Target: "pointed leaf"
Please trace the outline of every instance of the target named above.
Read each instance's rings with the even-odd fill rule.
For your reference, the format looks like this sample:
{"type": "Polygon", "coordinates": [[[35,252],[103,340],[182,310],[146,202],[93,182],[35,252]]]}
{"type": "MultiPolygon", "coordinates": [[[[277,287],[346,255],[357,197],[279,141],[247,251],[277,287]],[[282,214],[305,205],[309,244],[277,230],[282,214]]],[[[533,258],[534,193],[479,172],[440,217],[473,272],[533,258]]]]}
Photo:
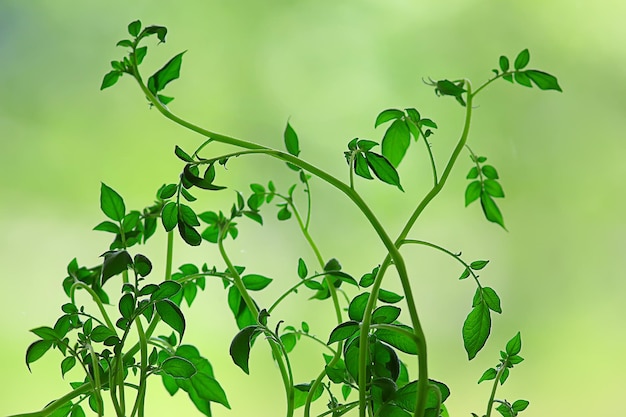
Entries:
{"type": "Polygon", "coordinates": [[[521,350],[521,335],[519,331],[507,344],[506,347],[506,352],[509,356],[513,356],[518,354],[521,350]]]}
{"type": "Polygon", "coordinates": [[[351,337],[360,330],[360,323],[351,320],[347,322],[342,323],[333,329],[329,337],[329,341],[326,343],[329,345],[332,343],[347,339],[351,337]]]}
{"type": "Polygon", "coordinates": [[[219,403],[230,409],[230,406],[227,399],[226,394],[216,379],[210,375],[203,373],[198,373],[191,378],[191,384],[202,398],[207,401],[219,403]]]}
{"type": "Polygon", "coordinates": [[[481,195],[482,187],[480,181],[476,180],[469,183],[466,189],[465,194],[465,205],[466,207],[474,201],[478,199],[481,195]]]}
{"type": "Polygon", "coordinates": [[[101,84],[100,90],[103,90],[114,85],[119,79],[122,75],[123,74],[121,71],[117,70],[113,70],[105,74],[105,75],[101,84]]]}
{"type": "Polygon", "coordinates": [[[161,365],[161,370],[173,378],[178,379],[188,379],[197,374],[197,370],[192,362],[184,358],[177,356],[173,356],[164,360],[161,365]]]}
{"type": "Polygon", "coordinates": [[[491,327],[491,320],[489,310],[483,302],[474,307],[467,317],[463,325],[463,330],[462,330],[464,345],[469,360],[473,359],[476,355],[483,347],[490,333],[491,327]]]}
{"type": "Polygon", "coordinates": [[[368,165],[372,170],[377,177],[382,181],[389,184],[397,186],[402,192],[403,190],[400,183],[399,175],[394,167],[385,157],[372,152],[366,152],[365,155],[368,165]]]}
{"type": "Polygon", "coordinates": [[[148,87],[153,94],[155,94],[164,89],[168,83],[180,77],[180,69],[182,62],[182,57],[185,51],[175,56],[159,70],[148,79],[148,87]]]}
{"type": "Polygon", "coordinates": [[[171,301],[167,299],[156,302],[156,309],[161,319],[173,329],[179,333],[181,340],[185,330],[185,320],[183,315],[178,306],[171,301]]]}
{"type": "Polygon", "coordinates": [[[124,218],[125,212],[125,205],[123,200],[121,196],[114,190],[103,183],[101,183],[100,203],[103,213],[112,220],[116,221],[120,221],[124,218]]]}
{"type": "Polygon", "coordinates": [[[284,140],[287,151],[292,155],[297,156],[301,153],[300,152],[298,137],[295,131],[292,127],[288,122],[285,129],[284,134],[284,140]]]}
{"type": "Polygon", "coordinates": [[[30,364],[41,358],[52,346],[53,342],[50,340],[39,340],[32,343],[28,348],[26,354],[26,364],[30,372],[31,371],[30,364]]]}
{"type": "Polygon", "coordinates": [[[526,65],[528,65],[530,57],[528,49],[525,49],[519,53],[515,60],[514,65],[515,70],[519,70],[523,69],[526,65]]]}
{"type": "Polygon", "coordinates": [[[387,130],[383,138],[381,146],[382,148],[382,153],[394,167],[398,167],[398,166],[406,153],[410,143],[410,132],[406,122],[402,119],[396,119],[387,130]]]}
{"type": "Polygon", "coordinates": [[[542,71],[536,70],[527,70],[523,73],[533,82],[534,82],[536,86],[542,90],[551,90],[562,91],[562,90],[558,83],[557,78],[549,74],[542,71]]]}
{"type": "Polygon", "coordinates": [[[499,59],[499,65],[502,72],[506,72],[508,71],[510,67],[509,60],[506,56],[501,56],[499,59]]]}
{"type": "Polygon", "coordinates": [[[404,116],[404,112],[400,110],[396,109],[389,109],[382,111],[377,117],[375,123],[375,127],[378,127],[379,125],[391,120],[402,118],[404,116]]]}
{"type": "Polygon", "coordinates": [[[253,338],[262,331],[257,325],[252,325],[245,327],[236,335],[231,343],[230,350],[230,354],[235,364],[241,368],[246,374],[249,374],[249,356],[253,338]]]}
{"type": "Polygon", "coordinates": [[[481,194],[481,205],[486,218],[490,221],[498,224],[506,230],[506,227],[504,226],[503,219],[502,215],[497,205],[494,200],[490,196],[485,193],[481,194]]]}

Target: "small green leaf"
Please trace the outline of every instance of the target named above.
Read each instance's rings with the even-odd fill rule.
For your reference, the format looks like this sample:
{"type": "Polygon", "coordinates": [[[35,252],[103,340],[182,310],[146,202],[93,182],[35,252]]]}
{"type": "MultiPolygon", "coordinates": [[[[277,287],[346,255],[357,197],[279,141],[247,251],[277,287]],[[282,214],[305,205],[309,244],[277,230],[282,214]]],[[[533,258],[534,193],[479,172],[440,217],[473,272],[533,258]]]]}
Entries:
{"type": "Polygon", "coordinates": [[[110,337],[117,336],[115,332],[106,326],[102,325],[97,325],[92,331],[90,335],[91,340],[98,343],[103,342],[110,337]]]}
{"type": "Polygon", "coordinates": [[[491,310],[498,313],[502,313],[501,305],[501,301],[495,290],[489,287],[483,287],[482,292],[482,296],[484,300],[489,308],[491,310]]]}
{"type": "Polygon", "coordinates": [[[375,123],[375,127],[377,127],[381,124],[385,123],[391,120],[398,119],[402,118],[404,116],[404,112],[400,110],[396,109],[389,109],[382,111],[377,117],[375,123]]]}
{"type": "Polygon", "coordinates": [[[31,330],[30,331],[39,337],[44,340],[49,340],[54,341],[59,340],[59,337],[54,329],[51,328],[46,326],[42,326],[31,330]]]}
{"type": "Polygon", "coordinates": [[[366,152],[365,155],[368,165],[372,170],[377,177],[382,181],[389,184],[397,186],[402,192],[403,190],[400,183],[399,175],[394,167],[385,157],[372,152],[366,152]]]}
{"type": "Polygon", "coordinates": [[[140,277],[146,277],[150,273],[152,269],[152,265],[150,261],[146,256],[140,254],[136,254],[134,258],[134,264],[135,270],[140,277]]]}
{"type": "MultiPolygon", "coordinates": [[[[376,330],[375,334],[378,339],[383,341],[405,353],[416,355],[418,352],[415,340],[403,332],[396,331],[384,328],[376,330]]],[[[413,330],[408,326],[396,324],[395,327],[413,333],[413,330]]]]}
{"type": "Polygon", "coordinates": [[[200,223],[198,219],[196,214],[192,208],[188,206],[183,204],[178,204],[179,217],[186,225],[191,226],[200,226],[200,223]]]}
{"type": "Polygon", "coordinates": [[[354,169],[356,174],[361,177],[367,179],[371,179],[375,178],[371,174],[367,161],[363,153],[356,153],[354,160],[354,169]]]}
{"type": "Polygon", "coordinates": [[[404,297],[397,294],[388,290],[380,289],[378,295],[378,300],[382,301],[383,302],[392,304],[401,301],[404,297]]]}
{"type": "Polygon", "coordinates": [[[504,197],[504,193],[502,188],[500,184],[495,180],[488,179],[483,182],[484,191],[491,196],[496,198],[500,198],[504,197]]]}
{"type": "Polygon", "coordinates": [[[123,200],[121,196],[114,190],[103,183],[101,183],[100,203],[103,213],[112,220],[117,221],[121,221],[125,214],[125,205],[123,200]]]}
{"type": "Polygon", "coordinates": [[[462,280],[468,278],[471,274],[469,269],[467,268],[465,268],[463,272],[459,278],[459,280],[462,280]]]}
{"type": "Polygon", "coordinates": [[[52,346],[53,342],[50,340],[39,340],[32,343],[28,348],[26,354],[26,364],[30,372],[31,371],[30,364],[41,358],[52,346]]]}
{"type": "Polygon", "coordinates": [[[286,204],[278,211],[277,216],[278,220],[284,221],[289,219],[290,217],[291,219],[292,214],[289,209],[287,205],[286,204]]]}
{"type": "Polygon", "coordinates": [[[491,326],[491,320],[489,310],[483,303],[481,303],[474,307],[467,317],[463,325],[463,332],[462,330],[464,345],[465,349],[468,355],[469,360],[473,359],[480,350],[481,350],[490,334],[491,326]]]}
{"type": "Polygon", "coordinates": [[[478,383],[481,383],[482,381],[486,381],[495,379],[497,375],[497,371],[493,368],[488,368],[490,369],[486,370],[478,381],[478,383]]]}
{"type": "Polygon", "coordinates": [[[122,75],[123,74],[121,71],[117,70],[113,70],[105,74],[105,75],[101,84],[100,90],[103,90],[114,85],[119,79],[122,75]]]}
{"type": "Polygon", "coordinates": [[[532,85],[530,79],[526,74],[525,72],[516,72],[512,75],[514,76],[514,80],[519,84],[528,87],[532,87],[532,85]]]}
{"type": "Polygon", "coordinates": [[[256,335],[262,332],[260,328],[256,325],[251,325],[246,327],[245,327],[236,335],[231,343],[230,350],[229,350],[231,357],[236,365],[240,367],[246,374],[249,374],[249,358],[252,341],[256,335]]]}
{"type": "Polygon", "coordinates": [[[288,122],[285,129],[284,134],[284,140],[287,151],[292,155],[297,157],[300,153],[298,137],[295,131],[292,127],[288,122]]]}
{"type": "Polygon", "coordinates": [[[180,235],[186,243],[192,246],[199,246],[202,241],[202,237],[196,230],[196,229],[182,221],[178,221],[178,229],[180,235]]]}
{"type": "Polygon", "coordinates": [[[396,119],[388,128],[382,140],[382,153],[393,166],[397,168],[404,156],[410,144],[410,132],[406,122],[402,119],[396,119]]]}
{"type": "Polygon", "coordinates": [[[470,267],[474,270],[480,270],[484,268],[489,262],[488,260],[478,260],[480,261],[475,261],[470,264],[470,267]]]}
{"type": "Polygon", "coordinates": [[[102,286],[110,278],[121,273],[127,269],[132,263],[132,259],[127,251],[121,250],[119,251],[110,251],[103,254],[104,258],[101,274],[102,274],[101,281],[102,286]]]}
{"type": "Polygon", "coordinates": [[[484,176],[488,178],[489,179],[498,179],[499,177],[497,171],[493,166],[489,165],[484,165],[481,170],[484,176]]]}
{"type": "Polygon", "coordinates": [[[242,279],[244,285],[246,289],[253,291],[258,291],[263,289],[271,283],[272,279],[260,275],[254,274],[248,274],[250,275],[243,276],[242,279]]]}
{"type": "Polygon", "coordinates": [[[156,302],[155,306],[158,313],[163,321],[180,334],[180,338],[182,339],[185,329],[185,320],[183,315],[179,308],[171,300],[165,299],[156,302]]]}
{"type": "Polygon", "coordinates": [[[517,412],[520,412],[525,410],[529,405],[529,401],[525,400],[516,400],[512,405],[513,410],[517,412]]]}
{"type": "Polygon", "coordinates": [[[164,360],[161,365],[161,370],[170,376],[176,379],[188,379],[197,374],[197,370],[192,362],[184,358],[177,356],[173,356],[164,360]]]}
{"type": "Polygon", "coordinates": [[[336,258],[332,258],[325,264],[324,269],[325,272],[332,271],[340,271],[342,267],[338,260],[336,258]]]}
{"type": "Polygon", "coordinates": [[[481,205],[486,218],[490,221],[498,224],[506,230],[503,222],[503,218],[501,213],[497,205],[493,199],[487,194],[483,193],[481,196],[481,205]]]}
{"type": "Polygon", "coordinates": [[[76,363],[76,358],[73,356],[69,356],[65,358],[64,358],[62,362],[61,363],[61,367],[62,377],[74,367],[76,363]]]}
{"type": "Polygon", "coordinates": [[[139,34],[141,30],[141,24],[140,20],[135,20],[128,25],[128,31],[131,36],[137,37],[139,34]]]}
{"type": "Polygon", "coordinates": [[[230,409],[230,407],[224,390],[213,376],[203,373],[199,373],[191,378],[191,383],[193,387],[204,400],[210,402],[217,402],[230,409]]]}
{"type": "Polygon", "coordinates": [[[352,320],[347,322],[342,323],[333,329],[329,337],[327,344],[329,345],[332,343],[347,339],[351,337],[360,330],[360,324],[357,322],[352,320]]]}
{"type": "Polygon", "coordinates": [[[547,73],[541,71],[535,70],[527,70],[523,72],[536,86],[542,90],[554,90],[562,92],[562,90],[558,83],[557,78],[547,73]]]}
{"type": "Polygon", "coordinates": [[[167,28],[163,26],[152,25],[145,28],[144,29],[140,35],[144,34],[147,36],[149,36],[153,34],[156,34],[160,42],[165,42],[165,40],[167,32],[167,28]]]}
{"type": "Polygon", "coordinates": [[[386,306],[381,306],[375,309],[372,314],[371,322],[375,324],[385,323],[389,324],[394,322],[399,316],[402,310],[398,307],[385,305],[386,306]]]}
{"type": "Polygon", "coordinates": [[[307,266],[302,258],[299,258],[298,262],[298,266],[297,270],[298,276],[302,279],[306,278],[306,277],[308,274],[307,266]]]}
{"type": "Polygon", "coordinates": [[[499,59],[499,65],[502,72],[506,72],[508,71],[510,67],[509,60],[506,56],[501,56],[499,59]]]}
{"type": "Polygon", "coordinates": [[[160,199],[166,200],[174,196],[176,193],[178,189],[178,185],[176,184],[169,184],[165,186],[159,191],[159,195],[158,195],[160,199]]]}
{"type": "Polygon", "coordinates": [[[471,168],[466,177],[468,179],[474,179],[478,178],[479,174],[478,168],[475,166],[471,168]]]}
{"type": "Polygon", "coordinates": [[[168,83],[180,77],[180,69],[182,62],[182,57],[185,51],[175,56],[159,70],[148,79],[148,87],[153,94],[155,94],[164,89],[168,83]]]}
{"type": "Polygon", "coordinates": [[[132,293],[125,293],[121,298],[118,305],[121,316],[129,320],[131,319],[135,309],[135,299],[132,293]]]}
{"type": "Polygon", "coordinates": [[[161,213],[161,217],[162,223],[166,231],[170,231],[174,229],[178,222],[178,206],[173,200],[164,205],[161,213]]]}
{"type": "Polygon", "coordinates": [[[524,68],[524,67],[528,65],[530,57],[528,49],[525,49],[519,53],[515,60],[514,65],[515,70],[520,70],[524,68]]]}
{"type": "Polygon", "coordinates": [[[180,283],[171,280],[167,280],[158,285],[158,289],[152,292],[150,299],[152,301],[156,301],[166,299],[170,299],[180,291],[182,287],[180,283]]]}
{"type": "Polygon", "coordinates": [[[506,352],[509,356],[513,356],[518,354],[521,350],[521,335],[519,331],[507,344],[506,347],[506,352]]]}
{"type": "Polygon", "coordinates": [[[377,146],[378,146],[378,143],[374,141],[363,139],[362,140],[358,140],[357,145],[358,148],[363,151],[368,151],[377,146]]]}
{"type": "Polygon", "coordinates": [[[469,183],[466,189],[465,194],[465,205],[466,207],[474,201],[478,199],[481,195],[482,187],[480,181],[476,180],[469,183]]]}
{"type": "MultiPolygon", "coordinates": [[[[298,384],[293,386],[294,396],[294,408],[299,408],[305,404],[312,384],[298,384]]],[[[315,401],[321,397],[324,391],[322,384],[319,384],[317,387],[315,392],[312,397],[311,401],[315,401]]]]}
{"type": "Polygon", "coordinates": [[[190,163],[194,162],[193,158],[190,156],[183,150],[178,146],[175,146],[175,154],[177,157],[185,162],[190,163]]]}
{"type": "Polygon", "coordinates": [[[370,293],[366,292],[360,294],[353,298],[349,305],[348,310],[348,314],[350,319],[359,322],[363,320],[364,314],[365,309],[367,304],[370,293]]]}

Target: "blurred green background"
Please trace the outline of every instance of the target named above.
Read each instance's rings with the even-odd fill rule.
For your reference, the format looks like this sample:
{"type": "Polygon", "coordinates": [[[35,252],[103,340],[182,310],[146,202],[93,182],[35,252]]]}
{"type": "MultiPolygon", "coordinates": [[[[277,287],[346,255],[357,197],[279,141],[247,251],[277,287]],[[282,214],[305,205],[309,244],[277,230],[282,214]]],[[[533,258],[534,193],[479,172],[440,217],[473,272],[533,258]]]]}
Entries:
{"type": "MultiPolygon", "coordinates": [[[[169,27],[168,42],[156,48],[152,41],[144,71],[154,71],[173,55],[186,49],[181,77],[164,91],[177,97],[171,107],[176,113],[214,130],[281,148],[284,125],[289,118],[301,138],[302,157],[339,176],[347,175],[342,153],[348,141],[356,136],[380,141],[383,131],[372,129],[377,112],[390,107],[414,107],[441,126],[432,141],[440,166],[459,135],[463,110],[451,99],[438,99],[420,79],[469,77],[476,86],[488,78],[501,53],[513,58],[524,47],[531,50],[531,65],[557,75],[565,93],[545,92],[499,82],[479,97],[470,142],[475,152],[485,155],[498,168],[507,198],[500,203],[509,233],[485,221],[477,205],[463,209],[463,194],[470,161],[464,154],[446,189],[418,222],[411,237],[430,240],[464,253],[466,260],[491,259],[481,281],[499,291],[505,314],[495,317],[491,339],[476,359],[468,364],[459,333],[475,288],[469,280],[458,282],[459,265],[423,248],[405,248],[431,354],[431,376],[447,383],[453,393],[447,404],[452,417],[483,411],[491,386],[475,383],[485,369],[497,363],[498,351],[520,329],[526,361],[515,369],[498,397],[531,400],[526,416],[569,415],[613,415],[626,389],[624,381],[626,344],[625,215],[626,53],[626,3],[619,1],[411,1],[407,0],[193,1],[0,1],[0,6],[0,263],[2,281],[0,415],[37,410],[68,390],[60,376],[58,351],[33,364],[32,376],[24,365],[24,350],[34,339],[30,328],[54,323],[65,300],[61,285],[67,263],[76,256],[81,264],[94,265],[110,243],[108,234],[89,231],[104,218],[97,205],[101,180],[124,195],[128,207],[140,208],[151,203],[160,184],[175,181],[181,168],[172,151],[175,143],[191,151],[201,139],[169,122],[147,106],[136,85],[126,76],[112,90],[98,91],[102,77],[124,52],[113,45],[126,35],[126,24],[135,19],[169,27]]],[[[214,416],[280,416],[284,408],[279,375],[262,344],[253,351],[250,378],[233,365],[227,353],[235,329],[220,283],[211,283],[188,315],[187,343],[195,343],[212,362],[233,408],[214,407],[214,416]]],[[[362,217],[341,195],[315,180],[313,234],[326,258],[337,257],[348,271],[358,277],[383,260],[384,251],[362,217]]],[[[269,221],[263,228],[242,221],[240,240],[229,245],[234,261],[275,279],[276,293],[294,281],[297,256],[314,261],[292,223],[269,221]]],[[[406,194],[379,183],[357,184],[394,236],[415,202],[431,182],[422,144],[412,148],[400,173],[406,194]]],[[[221,180],[245,190],[244,177],[252,175],[257,183],[272,179],[284,190],[295,180],[282,164],[253,157],[232,162],[221,180]]],[[[313,332],[325,338],[333,323],[324,324],[327,303],[303,303],[303,293],[276,312],[289,323],[310,322],[313,332]]],[[[147,416],[200,415],[181,393],[171,400],[157,379],[151,379],[147,416]]],[[[305,341],[295,350],[296,380],[306,382],[315,376],[322,359],[316,346],[305,341]]],[[[212,247],[191,251],[178,246],[175,262],[220,263],[212,247]]],[[[221,192],[204,199],[207,209],[229,209],[233,193],[221,192]]],[[[162,235],[143,251],[155,260],[166,251],[162,235]]],[[[389,274],[386,288],[398,288],[394,274],[389,274]]],[[[155,280],[164,267],[157,265],[155,280]]]]}

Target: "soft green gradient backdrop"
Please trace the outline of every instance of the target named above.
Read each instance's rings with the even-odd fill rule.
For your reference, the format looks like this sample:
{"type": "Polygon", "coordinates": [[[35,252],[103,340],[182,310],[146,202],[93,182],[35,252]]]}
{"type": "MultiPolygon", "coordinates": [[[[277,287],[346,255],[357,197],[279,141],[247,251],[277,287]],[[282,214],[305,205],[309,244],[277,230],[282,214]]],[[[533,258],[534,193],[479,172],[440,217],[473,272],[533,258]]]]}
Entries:
{"type": "MultiPolygon", "coordinates": [[[[447,404],[453,417],[483,411],[490,387],[475,384],[482,371],[497,362],[498,350],[520,329],[523,335],[525,362],[516,369],[500,394],[507,399],[528,398],[532,403],[525,416],[613,415],[626,389],[624,356],[626,352],[625,213],[626,54],[626,3],[619,1],[361,0],[239,1],[18,1],[0,0],[0,261],[2,285],[0,415],[36,410],[67,390],[58,370],[58,352],[34,364],[31,376],[23,363],[25,349],[34,338],[28,329],[53,323],[65,298],[60,285],[67,263],[74,257],[91,266],[106,248],[109,236],[89,230],[104,218],[97,207],[100,180],[117,189],[134,209],[150,203],[158,185],[175,179],[181,167],[172,154],[174,143],[191,150],[201,139],[175,126],[148,109],[137,87],[125,76],[114,89],[98,92],[102,76],[123,51],[115,46],[131,19],[169,27],[168,44],[150,48],[145,70],[157,69],[169,57],[186,48],[181,78],[166,89],[176,97],[172,110],[211,129],[280,147],[285,122],[289,117],[301,137],[302,156],[340,176],[346,173],[342,153],[348,140],[356,136],[379,140],[383,132],[372,130],[377,112],[388,107],[415,107],[441,125],[432,143],[441,164],[461,130],[462,110],[452,99],[437,99],[420,78],[469,77],[477,85],[488,77],[500,54],[513,55],[528,46],[532,65],[557,75],[565,93],[542,92],[500,82],[479,98],[470,143],[499,169],[507,197],[501,205],[510,234],[485,221],[477,205],[463,209],[464,176],[471,163],[464,155],[446,191],[426,212],[412,234],[464,252],[468,259],[492,259],[481,279],[501,294],[505,315],[495,318],[491,341],[475,361],[467,363],[459,331],[470,306],[474,284],[457,281],[459,265],[422,248],[406,248],[432,357],[431,375],[449,384],[453,394],[447,404]]],[[[264,347],[254,349],[249,378],[232,364],[226,350],[235,330],[219,284],[212,284],[189,315],[188,342],[197,344],[213,363],[234,409],[213,408],[215,416],[280,416],[283,412],[280,378],[264,347]]],[[[318,209],[313,219],[313,232],[326,257],[338,257],[347,269],[358,276],[382,260],[382,248],[360,215],[337,193],[315,180],[313,193],[318,209]]],[[[247,259],[256,272],[274,276],[277,290],[290,284],[300,252],[314,262],[291,225],[271,222],[262,229],[246,223],[240,240],[230,246],[236,263],[247,259]]],[[[358,184],[394,235],[409,211],[397,208],[396,199],[409,203],[431,183],[422,146],[414,147],[400,173],[407,195],[382,184],[358,184]]],[[[272,178],[284,188],[291,183],[282,165],[256,157],[233,162],[223,179],[244,188],[243,175],[258,174],[260,183],[272,178]]],[[[157,379],[152,379],[148,416],[199,415],[182,394],[170,400],[157,379]]],[[[324,315],[321,303],[305,303],[296,298],[279,313],[297,323],[324,315]]],[[[206,260],[220,264],[209,245],[199,252],[178,250],[177,263],[206,260]]],[[[319,350],[305,341],[297,350],[294,360],[318,366],[319,350]]],[[[229,209],[230,193],[210,196],[217,208],[229,209]]],[[[164,238],[155,238],[148,255],[164,255],[164,238]]],[[[296,379],[307,382],[318,370],[297,368],[296,379]]],[[[313,325],[313,332],[324,337],[331,328],[313,325]]],[[[390,273],[387,288],[396,285],[390,273]]]]}

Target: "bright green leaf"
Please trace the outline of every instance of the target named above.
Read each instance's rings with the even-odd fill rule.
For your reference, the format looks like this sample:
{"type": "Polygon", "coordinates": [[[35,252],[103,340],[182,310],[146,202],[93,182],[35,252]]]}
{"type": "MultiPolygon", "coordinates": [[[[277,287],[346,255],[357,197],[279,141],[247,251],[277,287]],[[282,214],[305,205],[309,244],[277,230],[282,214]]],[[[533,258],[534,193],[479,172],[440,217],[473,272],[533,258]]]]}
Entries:
{"type": "Polygon", "coordinates": [[[397,168],[406,153],[410,143],[410,132],[406,122],[402,119],[396,119],[388,128],[383,138],[381,146],[382,148],[382,153],[393,166],[397,168]]]}
{"type": "Polygon", "coordinates": [[[506,347],[506,352],[509,356],[513,356],[518,354],[521,350],[522,343],[521,340],[521,335],[519,331],[507,344],[506,347]]]}
{"type": "Polygon", "coordinates": [[[476,180],[469,183],[466,189],[465,194],[465,205],[466,207],[474,201],[480,197],[482,189],[480,181],[476,180]]]}
{"type": "Polygon", "coordinates": [[[514,65],[515,70],[519,70],[523,69],[526,65],[528,65],[530,57],[529,50],[525,49],[519,53],[515,60],[514,65]]]}
{"type": "Polygon", "coordinates": [[[486,218],[490,221],[498,224],[502,227],[506,229],[503,222],[503,218],[501,213],[497,205],[493,199],[487,194],[483,193],[481,196],[481,205],[486,218]]]}
{"type": "Polygon", "coordinates": [[[100,203],[103,213],[112,220],[117,221],[121,221],[125,214],[125,205],[123,200],[121,196],[114,190],[103,183],[101,183],[100,203]]]}
{"type": "Polygon", "coordinates": [[[382,181],[389,184],[397,186],[402,192],[403,190],[400,184],[399,176],[396,170],[392,164],[384,157],[380,155],[376,154],[372,152],[366,152],[365,155],[368,165],[372,170],[377,177],[382,181]]]}
{"type": "Polygon", "coordinates": [[[536,86],[542,90],[556,90],[561,92],[562,90],[558,83],[557,78],[547,73],[541,71],[535,70],[527,70],[523,72],[536,86]]]}
{"type": "Polygon", "coordinates": [[[101,84],[100,90],[102,90],[112,86],[117,82],[122,75],[123,74],[121,71],[117,70],[113,70],[105,74],[105,75],[101,84]]]}
{"type": "Polygon", "coordinates": [[[495,379],[497,375],[497,371],[493,368],[490,368],[486,370],[478,381],[478,383],[481,383],[482,381],[486,381],[495,379]]]}
{"type": "Polygon", "coordinates": [[[180,69],[182,62],[182,57],[185,51],[175,56],[159,70],[148,79],[148,87],[153,94],[155,94],[164,89],[168,83],[180,77],[180,69]]]}
{"type": "Polygon", "coordinates": [[[360,323],[351,320],[347,322],[342,323],[333,329],[329,337],[329,341],[326,343],[329,345],[332,343],[347,339],[351,337],[360,330],[360,323]]]}
{"type": "Polygon", "coordinates": [[[464,346],[470,360],[474,358],[484,345],[490,333],[491,327],[491,319],[489,309],[482,303],[481,303],[474,307],[467,317],[464,323],[462,332],[463,336],[464,346]]]}
{"type": "Polygon", "coordinates": [[[176,356],[172,356],[164,360],[161,365],[161,370],[173,378],[178,379],[188,379],[197,374],[197,370],[192,362],[184,358],[176,356]]]}
{"type": "Polygon", "coordinates": [[[263,289],[271,283],[272,279],[260,275],[254,274],[248,274],[250,275],[243,276],[242,279],[244,285],[246,289],[253,291],[258,291],[263,289]]]}
{"type": "Polygon", "coordinates": [[[285,129],[284,134],[284,140],[287,151],[292,155],[297,157],[300,153],[298,137],[295,131],[292,127],[288,122],[285,129]]]}
{"type": "Polygon", "coordinates": [[[171,301],[167,299],[156,302],[155,306],[158,313],[163,321],[180,334],[180,338],[182,339],[185,329],[185,320],[183,315],[178,306],[171,301]]]}
{"type": "Polygon", "coordinates": [[[53,342],[49,340],[39,340],[32,343],[28,348],[26,354],[26,363],[29,370],[31,372],[30,364],[41,358],[52,346],[53,342]]]}
{"type": "Polygon", "coordinates": [[[391,120],[402,118],[404,116],[404,112],[400,110],[396,109],[389,109],[382,111],[377,117],[375,123],[375,127],[377,127],[381,124],[382,124],[391,120]]]}

